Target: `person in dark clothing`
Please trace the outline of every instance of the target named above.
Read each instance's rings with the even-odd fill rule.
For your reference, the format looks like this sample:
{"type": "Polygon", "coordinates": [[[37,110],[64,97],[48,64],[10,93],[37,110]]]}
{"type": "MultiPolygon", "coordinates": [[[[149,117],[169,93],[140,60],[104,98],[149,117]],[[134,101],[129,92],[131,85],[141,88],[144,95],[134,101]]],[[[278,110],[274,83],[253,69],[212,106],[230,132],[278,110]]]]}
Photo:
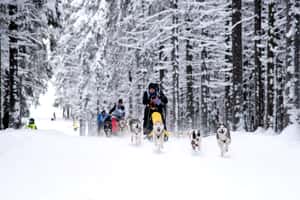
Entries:
{"type": "Polygon", "coordinates": [[[114,104],[113,108],[109,111],[109,114],[118,119],[119,120],[125,117],[125,108],[123,104],[123,100],[121,99],[119,99],[117,104],[114,104]]]}
{"type": "Polygon", "coordinates": [[[105,121],[109,120],[110,119],[107,119],[111,117],[106,112],[104,109],[102,112],[98,114],[97,119],[98,133],[99,135],[101,130],[104,126],[105,121]]]}
{"type": "Polygon", "coordinates": [[[119,99],[117,104],[114,104],[114,106],[109,112],[109,113],[111,116],[112,133],[115,133],[119,131],[119,122],[120,120],[124,120],[125,116],[125,108],[123,104],[123,100],[121,99],[119,99]]]}
{"type": "Polygon", "coordinates": [[[159,85],[155,83],[150,83],[148,87],[148,90],[144,92],[143,99],[143,104],[145,105],[144,116],[144,121],[143,126],[144,130],[144,134],[147,135],[152,131],[152,126],[153,126],[152,122],[151,117],[150,117],[153,112],[159,112],[162,116],[163,121],[164,125],[164,129],[166,130],[166,124],[165,117],[164,113],[167,102],[168,104],[168,100],[167,98],[159,88],[159,85]]]}
{"type": "Polygon", "coordinates": [[[109,116],[104,109],[100,114],[99,113],[97,119],[98,125],[101,125],[99,126],[103,125],[104,122],[109,116]]]}

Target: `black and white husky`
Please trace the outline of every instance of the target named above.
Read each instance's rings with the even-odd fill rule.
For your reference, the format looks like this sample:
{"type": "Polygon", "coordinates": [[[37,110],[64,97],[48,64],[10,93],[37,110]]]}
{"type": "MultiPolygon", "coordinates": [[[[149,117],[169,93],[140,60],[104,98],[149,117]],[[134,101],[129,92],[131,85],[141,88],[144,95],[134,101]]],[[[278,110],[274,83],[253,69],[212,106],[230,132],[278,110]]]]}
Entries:
{"type": "Polygon", "coordinates": [[[129,122],[129,127],[131,134],[131,143],[136,145],[140,145],[142,140],[142,125],[140,120],[138,119],[130,119],[129,122]]]}
{"type": "Polygon", "coordinates": [[[152,134],[154,144],[158,151],[161,151],[163,149],[164,141],[164,126],[162,122],[158,122],[153,124],[153,129],[151,134],[152,134]]]}
{"type": "Polygon", "coordinates": [[[111,122],[112,121],[108,120],[104,122],[104,131],[106,136],[109,137],[112,135],[112,127],[111,122]]]}
{"type": "Polygon", "coordinates": [[[192,130],[190,134],[191,142],[192,149],[195,151],[200,151],[201,147],[202,136],[201,135],[200,130],[192,130]]]}
{"type": "Polygon", "coordinates": [[[218,129],[217,128],[217,133],[216,135],[217,141],[221,151],[221,156],[223,157],[226,152],[228,152],[228,148],[230,143],[231,143],[231,137],[229,129],[227,128],[226,128],[222,123],[218,129]]]}

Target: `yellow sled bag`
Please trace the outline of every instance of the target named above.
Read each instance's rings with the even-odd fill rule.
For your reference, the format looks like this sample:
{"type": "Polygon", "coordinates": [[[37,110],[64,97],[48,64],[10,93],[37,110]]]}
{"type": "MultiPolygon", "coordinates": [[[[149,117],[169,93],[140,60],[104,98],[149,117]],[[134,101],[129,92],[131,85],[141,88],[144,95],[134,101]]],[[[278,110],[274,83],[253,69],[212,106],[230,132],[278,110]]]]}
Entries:
{"type": "Polygon", "coordinates": [[[160,113],[158,112],[153,112],[151,116],[153,124],[158,123],[163,123],[162,117],[160,113]]]}

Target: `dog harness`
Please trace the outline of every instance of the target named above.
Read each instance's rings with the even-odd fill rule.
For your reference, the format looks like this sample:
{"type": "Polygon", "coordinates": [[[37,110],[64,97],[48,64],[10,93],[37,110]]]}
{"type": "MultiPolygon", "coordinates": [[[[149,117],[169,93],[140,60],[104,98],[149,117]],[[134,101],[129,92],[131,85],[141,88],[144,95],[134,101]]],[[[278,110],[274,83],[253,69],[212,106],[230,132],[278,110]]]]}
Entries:
{"type": "Polygon", "coordinates": [[[158,112],[153,112],[151,116],[153,124],[159,123],[163,123],[162,117],[160,113],[158,112]]]}

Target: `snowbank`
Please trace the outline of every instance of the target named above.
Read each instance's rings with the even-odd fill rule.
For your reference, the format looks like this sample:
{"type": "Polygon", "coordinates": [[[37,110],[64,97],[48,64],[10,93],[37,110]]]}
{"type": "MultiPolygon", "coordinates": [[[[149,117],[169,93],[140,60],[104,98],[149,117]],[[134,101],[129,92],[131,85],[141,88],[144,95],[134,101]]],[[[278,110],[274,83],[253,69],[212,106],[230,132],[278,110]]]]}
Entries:
{"type": "Polygon", "coordinates": [[[283,130],[281,134],[283,136],[281,137],[286,137],[292,140],[294,139],[295,140],[300,140],[300,125],[298,124],[293,124],[291,125],[290,125],[283,130]]]}

